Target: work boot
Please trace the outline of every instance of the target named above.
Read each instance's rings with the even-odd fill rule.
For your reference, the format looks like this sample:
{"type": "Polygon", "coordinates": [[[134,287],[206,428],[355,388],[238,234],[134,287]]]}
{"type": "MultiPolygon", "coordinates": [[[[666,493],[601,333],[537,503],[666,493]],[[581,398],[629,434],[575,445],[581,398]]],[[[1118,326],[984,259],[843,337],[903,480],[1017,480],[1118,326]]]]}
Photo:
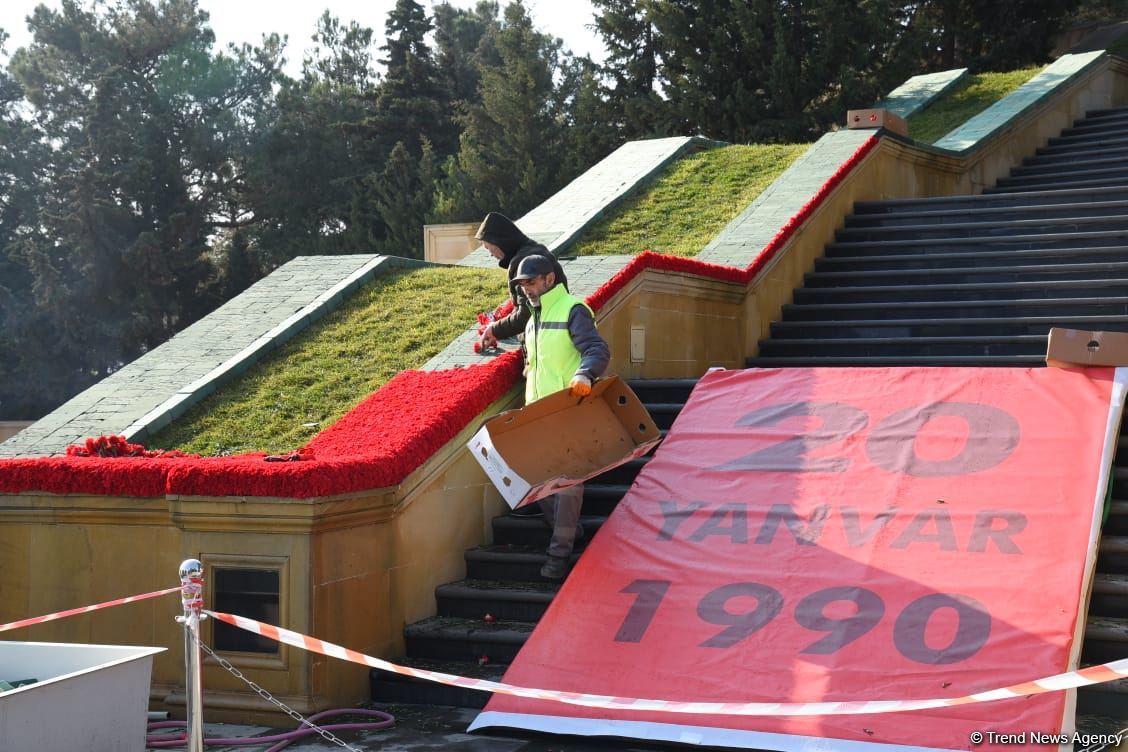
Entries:
{"type": "Polygon", "coordinates": [[[548,555],[546,562],[542,567],[539,574],[544,578],[554,580],[562,579],[568,571],[569,559],[562,557],[548,555]]]}

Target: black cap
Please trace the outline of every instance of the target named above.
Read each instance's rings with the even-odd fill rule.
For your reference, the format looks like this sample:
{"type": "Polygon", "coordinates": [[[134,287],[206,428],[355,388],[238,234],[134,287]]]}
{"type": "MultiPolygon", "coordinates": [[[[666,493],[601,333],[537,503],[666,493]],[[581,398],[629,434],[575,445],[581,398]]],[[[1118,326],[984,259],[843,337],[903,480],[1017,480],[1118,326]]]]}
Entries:
{"type": "Polygon", "coordinates": [[[551,259],[543,255],[537,254],[532,254],[522,258],[518,266],[517,271],[512,280],[517,281],[532,279],[538,276],[544,275],[555,271],[555,267],[551,259]]]}

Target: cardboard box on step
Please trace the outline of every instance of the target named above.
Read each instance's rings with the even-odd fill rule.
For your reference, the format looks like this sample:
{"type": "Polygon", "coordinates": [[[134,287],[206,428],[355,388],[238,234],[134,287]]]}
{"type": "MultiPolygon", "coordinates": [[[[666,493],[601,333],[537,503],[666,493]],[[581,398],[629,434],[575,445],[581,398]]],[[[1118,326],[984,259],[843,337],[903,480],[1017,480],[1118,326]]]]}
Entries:
{"type": "Polygon", "coordinates": [[[1058,328],[1052,328],[1049,334],[1046,358],[1047,366],[1067,368],[1090,366],[1128,366],[1128,333],[1118,332],[1087,331],[1058,328]]]}
{"type": "Polygon", "coordinates": [[[504,412],[486,421],[467,446],[511,508],[524,506],[645,454],[661,440],[660,432],[645,407],[627,384],[616,376],[597,380],[589,397],[576,398],[565,389],[521,408],[504,412]]]}

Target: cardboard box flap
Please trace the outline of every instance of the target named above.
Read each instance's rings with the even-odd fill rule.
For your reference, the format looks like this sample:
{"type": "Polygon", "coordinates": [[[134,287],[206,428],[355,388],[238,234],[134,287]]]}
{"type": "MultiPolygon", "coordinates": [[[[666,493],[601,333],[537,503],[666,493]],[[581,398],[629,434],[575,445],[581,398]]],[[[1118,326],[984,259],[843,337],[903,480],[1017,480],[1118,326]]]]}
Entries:
{"type": "Polygon", "coordinates": [[[1046,360],[1047,365],[1058,367],[1099,366],[1128,366],[1128,333],[1118,332],[1076,330],[1061,328],[1051,328],[1048,338],[1046,360]]]}

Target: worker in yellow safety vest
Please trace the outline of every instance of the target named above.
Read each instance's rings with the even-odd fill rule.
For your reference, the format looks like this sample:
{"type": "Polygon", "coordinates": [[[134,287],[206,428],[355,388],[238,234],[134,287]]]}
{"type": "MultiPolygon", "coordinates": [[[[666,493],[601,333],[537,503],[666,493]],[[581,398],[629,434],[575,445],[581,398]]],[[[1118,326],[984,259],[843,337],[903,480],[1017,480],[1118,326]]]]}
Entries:
{"type": "MultiPolygon", "coordinates": [[[[597,331],[592,311],[582,300],[570,294],[565,286],[558,283],[552,259],[541,255],[530,255],[521,260],[513,281],[520,286],[533,311],[526,325],[524,345],[526,352],[526,404],[567,388],[578,398],[591,393],[592,382],[606,371],[610,358],[608,344],[597,331]]],[[[579,520],[583,496],[583,483],[563,490],[538,502],[553,533],[541,575],[548,579],[561,579],[567,572],[575,540],[584,536],[579,520]]]]}

